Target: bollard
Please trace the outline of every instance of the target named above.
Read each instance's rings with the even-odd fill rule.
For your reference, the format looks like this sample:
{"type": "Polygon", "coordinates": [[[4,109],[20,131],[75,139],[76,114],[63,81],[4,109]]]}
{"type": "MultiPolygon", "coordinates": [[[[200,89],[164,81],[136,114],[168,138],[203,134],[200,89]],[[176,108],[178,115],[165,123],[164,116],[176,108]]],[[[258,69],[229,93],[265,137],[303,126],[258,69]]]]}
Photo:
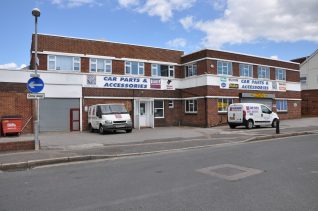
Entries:
{"type": "Polygon", "coordinates": [[[280,127],[279,129],[280,122],[278,118],[276,121],[276,134],[279,134],[280,132],[280,127]]]}

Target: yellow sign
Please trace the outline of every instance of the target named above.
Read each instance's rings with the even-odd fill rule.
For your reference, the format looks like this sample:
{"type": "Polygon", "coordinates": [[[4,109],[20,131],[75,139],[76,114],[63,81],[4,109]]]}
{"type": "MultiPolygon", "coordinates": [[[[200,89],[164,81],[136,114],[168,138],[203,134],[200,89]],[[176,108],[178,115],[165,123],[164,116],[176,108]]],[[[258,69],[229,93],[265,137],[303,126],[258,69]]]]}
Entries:
{"type": "Polygon", "coordinates": [[[263,93],[251,93],[251,97],[252,96],[256,98],[266,98],[269,96],[267,94],[263,93]]]}

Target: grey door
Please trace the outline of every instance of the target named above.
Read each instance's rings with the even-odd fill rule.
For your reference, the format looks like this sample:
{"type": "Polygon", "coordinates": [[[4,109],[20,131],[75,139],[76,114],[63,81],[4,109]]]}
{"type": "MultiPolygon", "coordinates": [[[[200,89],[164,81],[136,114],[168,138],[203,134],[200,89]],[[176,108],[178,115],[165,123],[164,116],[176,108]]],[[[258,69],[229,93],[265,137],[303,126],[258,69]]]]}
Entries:
{"type": "Polygon", "coordinates": [[[70,131],[70,126],[71,122],[70,115],[70,110],[74,108],[80,108],[80,100],[78,99],[62,99],[50,98],[52,99],[48,99],[40,100],[40,116],[39,114],[40,122],[40,131],[70,131]]]}

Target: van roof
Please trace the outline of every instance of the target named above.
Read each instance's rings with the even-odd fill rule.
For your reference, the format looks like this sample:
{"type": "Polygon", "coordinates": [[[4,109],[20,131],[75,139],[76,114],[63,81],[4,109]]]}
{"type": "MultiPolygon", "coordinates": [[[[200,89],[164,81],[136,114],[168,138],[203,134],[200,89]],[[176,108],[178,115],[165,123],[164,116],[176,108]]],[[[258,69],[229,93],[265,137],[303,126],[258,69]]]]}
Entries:
{"type": "Polygon", "coordinates": [[[242,106],[247,105],[263,105],[265,104],[257,103],[234,103],[229,106],[234,105],[244,105],[242,106]]]}

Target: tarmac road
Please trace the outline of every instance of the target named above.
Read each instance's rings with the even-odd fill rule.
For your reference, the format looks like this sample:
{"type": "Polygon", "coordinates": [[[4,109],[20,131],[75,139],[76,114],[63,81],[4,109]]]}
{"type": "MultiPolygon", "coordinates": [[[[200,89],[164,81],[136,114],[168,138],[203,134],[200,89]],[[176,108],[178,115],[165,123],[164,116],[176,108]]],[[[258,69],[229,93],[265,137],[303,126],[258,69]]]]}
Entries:
{"type": "Polygon", "coordinates": [[[318,210],[318,150],[318,135],[308,135],[267,141],[235,144],[219,147],[206,148],[176,152],[163,153],[139,157],[98,161],[36,168],[28,171],[12,172],[0,172],[0,210],[245,210],[318,210]]]}

